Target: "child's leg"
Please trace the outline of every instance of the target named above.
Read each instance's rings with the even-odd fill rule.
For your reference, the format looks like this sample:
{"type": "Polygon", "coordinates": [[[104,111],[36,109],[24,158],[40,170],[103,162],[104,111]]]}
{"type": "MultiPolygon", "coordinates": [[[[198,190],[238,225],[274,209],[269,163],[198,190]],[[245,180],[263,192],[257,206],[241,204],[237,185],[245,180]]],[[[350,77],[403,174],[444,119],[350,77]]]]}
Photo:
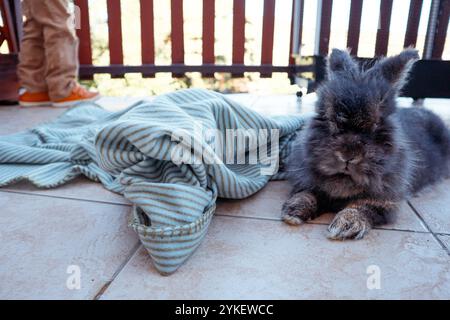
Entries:
{"type": "Polygon", "coordinates": [[[45,78],[45,55],[44,44],[43,27],[34,16],[38,13],[32,9],[34,0],[24,0],[22,3],[23,12],[26,18],[23,27],[23,37],[21,43],[21,49],[19,55],[18,75],[21,85],[29,92],[35,93],[48,91],[48,90],[45,78]]]}
{"type": "Polygon", "coordinates": [[[78,70],[78,40],[75,33],[75,28],[72,22],[72,17],[69,11],[69,5],[68,0],[41,0],[42,13],[39,19],[43,25],[44,43],[46,59],[46,73],[45,75],[49,91],[50,98],[54,101],[64,98],[71,94],[73,88],[75,87],[78,70]]]}

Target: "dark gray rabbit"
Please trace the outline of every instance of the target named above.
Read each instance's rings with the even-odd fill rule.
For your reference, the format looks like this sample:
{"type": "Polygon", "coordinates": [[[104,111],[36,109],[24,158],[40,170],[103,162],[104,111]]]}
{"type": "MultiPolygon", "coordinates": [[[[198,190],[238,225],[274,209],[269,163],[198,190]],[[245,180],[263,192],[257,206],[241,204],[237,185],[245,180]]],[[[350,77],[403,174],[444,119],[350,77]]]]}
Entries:
{"type": "Polygon", "coordinates": [[[405,197],[449,174],[450,134],[442,120],[432,112],[422,108],[396,108],[396,96],[405,83],[409,70],[418,58],[417,50],[407,49],[396,56],[380,60],[371,69],[360,68],[347,52],[334,49],[328,60],[328,78],[317,91],[316,116],[312,119],[305,130],[299,134],[287,165],[293,187],[291,197],[284,203],[282,211],[284,222],[295,225],[316,217],[325,212],[338,212],[328,228],[330,239],[362,238],[375,225],[386,223],[390,214],[405,197]]]}

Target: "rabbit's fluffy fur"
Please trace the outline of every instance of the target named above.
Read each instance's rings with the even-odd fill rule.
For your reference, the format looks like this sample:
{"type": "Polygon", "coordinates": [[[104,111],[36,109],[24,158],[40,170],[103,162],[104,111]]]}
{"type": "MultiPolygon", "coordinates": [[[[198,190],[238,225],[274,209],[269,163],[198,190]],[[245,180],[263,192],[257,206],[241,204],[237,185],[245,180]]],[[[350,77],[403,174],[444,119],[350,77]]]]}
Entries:
{"type": "Polygon", "coordinates": [[[298,136],[288,160],[287,168],[293,185],[291,196],[283,205],[282,213],[284,222],[295,225],[316,217],[325,212],[337,212],[336,216],[328,228],[330,239],[362,238],[373,226],[387,222],[389,215],[405,197],[449,174],[450,143],[449,131],[439,117],[426,109],[414,107],[396,109],[396,98],[399,91],[405,83],[409,70],[418,58],[417,50],[407,49],[396,56],[380,60],[368,69],[359,66],[347,52],[334,49],[328,60],[328,76],[317,92],[316,115],[298,136]]]}

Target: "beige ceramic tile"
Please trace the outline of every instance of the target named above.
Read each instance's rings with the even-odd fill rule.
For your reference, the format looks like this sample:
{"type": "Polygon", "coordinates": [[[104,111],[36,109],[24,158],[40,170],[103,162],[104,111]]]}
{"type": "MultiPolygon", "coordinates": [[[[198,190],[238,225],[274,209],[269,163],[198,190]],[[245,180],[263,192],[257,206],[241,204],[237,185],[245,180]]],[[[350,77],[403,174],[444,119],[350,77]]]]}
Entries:
{"type": "Polygon", "coordinates": [[[245,94],[239,93],[237,94],[227,94],[226,96],[231,99],[247,107],[252,108],[255,103],[258,99],[258,96],[254,94],[245,94]]]}
{"type": "Polygon", "coordinates": [[[260,96],[252,108],[253,109],[263,114],[268,115],[286,115],[304,113],[309,113],[314,111],[315,95],[307,95],[301,98],[296,98],[298,97],[294,94],[290,95],[276,95],[260,96]]]}
{"type": "MultiPolygon", "coordinates": [[[[51,121],[68,109],[69,108],[57,108],[49,106],[40,107],[0,106],[0,135],[10,134],[20,132],[42,123],[51,121]]],[[[96,102],[105,109],[112,111],[123,109],[140,100],[146,99],[150,99],[152,98],[114,97],[102,97],[96,102]]]]}
{"type": "Polygon", "coordinates": [[[440,116],[444,121],[448,125],[450,125],[450,99],[438,99],[428,98],[421,101],[415,102],[410,98],[398,98],[398,105],[401,107],[411,107],[426,108],[431,110],[440,116]]]}
{"type": "MultiPolygon", "coordinates": [[[[117,111],[125,108],[139,101],[150,101],[154,99],[154,96],[144,97],[111,97],[105,96],[100,98],[97,103],[101,106],[107,110],[113,111],[117,111]]],[[[256,100],[257,100],[258,96],[253,94],[227,94],[226,96],[233,100],[243,104],[248,107],[252,106],[256,100]]]]}
{"type": "Polygon", "coordinates": [[[450,99],[424,99],[423,103],[425,107],[433,111],[442,117],[445,122],[449,125],[450,125],[450,99]]]}
{"type": "Polygon", "coordinates": [[[51,121],[64,112],[67,108],[39,107],[21,107],[17,106],[11,107],[6,107],[0,106],[0,135],[6,135],[20,132],[35,126],[41,123],[51,121]]]}
{"type": "Polygon", "coordinates": [[[446,247],[449,254],[450,254],[450,235],[438,235],[438,237],[446,247]]]}
{"type": "MultiPolygon", "coordinates": [[[[289,197],[290,187],[288,181],[272,181],[264,188],[253,196],[243,200],[220,200],[218,205],[216,215],[222,215],[244,217],[258,218],[276,220],[280,220],[282,204],[289,197]]],[[[394,229],[426,232],[427,231],[413,211],[409,207],[406,202],[403,202],[398,212],[394,214],[392,223],[379,227],[385,229],[394,229]]],[[[325,214],[310,222],[316,224],[329,224],[333,218],[334,214],[325,214]]]]}
{"type": "MultiPolygon", "coordinates": [[[[127,227],[129,207],[60,199],[37,196],[29,196],[0,192],[0,221],[0,241],[1,245],[0,256],[0,299],[92,299],[102,287],[110,281],[117,270],[125,263],[136,247],[138,240],[134,232],[127,227]],[[65,284],[70,274],[66,273],[70,265],[79,266],[81,285],[80,290],[69,290],[65,284]]],[[[69,272],[77,272],[74,268],[69,272]]]]}
{"type": "MultiPolygon", "coordinates": [[[[42,107],[31,107],[9,106],[0,106],[0,135],[10,134],[20,132],[45,122],[51,121],[64,112],[68,108],[42,107]]],[[[112,97],[104,96],[95,102],[108,111],[116,111],[121,110],[139,101],[145,100],[150,101],[155,97],[112,97]]],[[[258,98],[258,95],[248,94],[228,94],[227,96],[231,99],[239,102],[248,107],[252,106],[258,98]]]]}
{"type": "MultiPolygon", "coordinates": [[[[278,95],[260,96],[254,105],[254,109],[269,115],[289,114],[302,113],[309,113],[314,111],[314,107],[316,100],[316,93],[312,93],[299,98],[294,95],[278,95]]],[[[401,107],[411,107],[415,106],[419,107],[422,106],[431,110],[440,115],[446,122],[450,124],[450,99],[436,99],[430,98],[424,99],[421,103],[416,105],[411,98],[400,97],[397,104],[401,107]]]]}
{"type": "Polygon", "coordinates": [[[290,190],[290,184],[286,181],[271,181],[261,190],[257,193],[246,199],[238,200],[221,199],[219,200],[216,212],[217,215],[225,215],[243,217],[261,218],[265,219],[280,220],[280,216],[282,204],[288,197],[290,190]]]}
{"type": "Polygon", "coordinates": [[[374,230],[364,240],[343,242],[327,240],[325,225],[307,225],[300,229],[287,226],[280,222],[224,217],[215,217],[205,240],[189,261],[174,274],[166,277],[159,275],[153,266],[147,253],[142,249],[134,256],[103,295],[102,299],[255,299],[346,298],[379,299],[383,298],[400,299],[450,299],[450,258],[429,234],[379,230],[374,230]],[[373,271],[380,276],[380,289],[368,289],[367,282],[373,271]]]}
{"type": "Polygon", "coordinates": [[[450,234],[450,179],[448,179],[434,186],[427,188],[416,197],[411,199],[410,201],[414,207],[424,219],[426,223],[434,232],[450,234]]]}
{"type": "Polygon", "coordinates": [[[411,98],[403,97],[399,97],[397,100],[397,105],[401,107],[409,107],[413,105],[414,104],[414,100],[411,98]]]}
{"type": "Polygon", "coordinates": [[[56,188],[48,189],[37,188],[30,183],[23,181],[6,187],[0,188],[0,191],[7,191],[23,193],[49,196],[93,201],[126,205],[130,205],[130,203],[121,195],[110,191],[104,188],[101,183],[94,182],[84,177],[80,177],[63,185],[56,188]]]}
{"type": "Polygon", "coordinates": [[[96,103],[100,105],[103,108],[110,111],[118,111],[126,108],[137,102],[145,100],[147,101],[151,101],[154,97],[126,97],[128,96],[120,97],[116,97],[102,96],[101,98],[96,101],[96,103]]]}

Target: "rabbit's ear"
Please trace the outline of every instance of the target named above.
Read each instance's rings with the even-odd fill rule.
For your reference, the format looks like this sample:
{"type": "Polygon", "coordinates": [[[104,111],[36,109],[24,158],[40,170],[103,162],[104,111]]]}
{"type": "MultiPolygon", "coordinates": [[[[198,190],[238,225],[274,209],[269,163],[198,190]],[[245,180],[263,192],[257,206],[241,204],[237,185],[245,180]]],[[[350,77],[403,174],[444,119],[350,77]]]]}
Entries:
{"type": "Polygon", "coordinates": [[[332,75],[336,73],[343,75],[351,75],[359,69],[357,64],[350,55],[348,51],[345,50],[333,49],[329,57],[328,62],[328,75],[332,75]]]}
{"type": "Polygon", "coordinates": [[[383,59],[372,68],[368,73],[373,76],[379,77],[380,76],[384,78],[394,86],[399,89],[403,86],[410,70],[415,61],[419,59],[418,51],[412,48],[408,48],[401,52],[399,55],[383,59]]]}

